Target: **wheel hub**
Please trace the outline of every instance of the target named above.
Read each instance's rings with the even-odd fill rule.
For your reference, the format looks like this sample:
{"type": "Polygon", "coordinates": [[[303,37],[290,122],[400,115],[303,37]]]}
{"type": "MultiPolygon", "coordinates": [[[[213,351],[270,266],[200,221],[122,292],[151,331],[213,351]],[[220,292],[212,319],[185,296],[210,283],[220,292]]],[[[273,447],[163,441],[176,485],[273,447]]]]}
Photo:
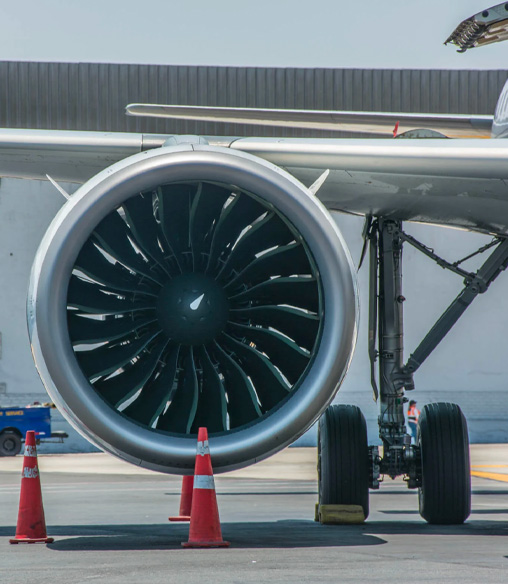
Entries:
{"type": "Polygon", "coordinates": [[[169,281],[161,290],[157,303],[157,312],[160,324],[164,332],[174,341],[187,345],[199,345],[207,343],[214,339],[223,329],[228,319],[229,311],[229,305],[227,297],[222,288],[213,278],[201,273],[186,273],[178,276],[169,281]]]}

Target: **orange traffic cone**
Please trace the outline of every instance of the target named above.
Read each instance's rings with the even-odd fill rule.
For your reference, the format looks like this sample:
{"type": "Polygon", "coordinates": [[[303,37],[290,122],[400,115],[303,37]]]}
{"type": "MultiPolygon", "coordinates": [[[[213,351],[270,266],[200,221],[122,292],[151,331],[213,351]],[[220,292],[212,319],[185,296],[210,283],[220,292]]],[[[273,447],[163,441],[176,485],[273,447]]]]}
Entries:
{"type": "Polygon", "coordinates": [[[35,431],[28,431],[26,435],[25,444],[23,469],[22,474],[20,500],[18,518],[15,538],[9,540],[11,544],[24,543],[52,543],[55,539],[47,537],[41,489],[37,459],[35,431]]]}
{"type": "Polygon", "coordinates": [[[207,428],[199,428],[194,478],[190,525],[188,542],[182,542],[182,546],[186,548],[193,547],[227,547],[231,544],[223,540],[221,530],[211,461],[209,449],[207,428]]]}
{"type": "Polygon", "coordinates": [[[191,509],[193,490],[193,484],[194,478],[191,474],[183,477],[182,484],[181,496],[180,505],[179,516],[175,516],[169,517],[169,521],[175,522],[179,522],[190,521],[191,509]]]}

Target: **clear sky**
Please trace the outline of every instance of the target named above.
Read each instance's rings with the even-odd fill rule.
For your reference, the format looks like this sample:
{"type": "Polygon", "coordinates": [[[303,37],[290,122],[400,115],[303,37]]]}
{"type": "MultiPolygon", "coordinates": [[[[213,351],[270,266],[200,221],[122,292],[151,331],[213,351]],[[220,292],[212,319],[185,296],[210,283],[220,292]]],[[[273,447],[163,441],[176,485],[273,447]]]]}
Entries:
{"type": "Polygon", "coordinates": [[[9,60],[207,65],[325,67],[508,69],[508,41],[460,54],[451,46],[443,46],[444,41],[460,21],[494,4],[496,0],[315,0],[304,2],[300,0],[26,0],[2,2],[1,15],[0,60],[9,60]]]}

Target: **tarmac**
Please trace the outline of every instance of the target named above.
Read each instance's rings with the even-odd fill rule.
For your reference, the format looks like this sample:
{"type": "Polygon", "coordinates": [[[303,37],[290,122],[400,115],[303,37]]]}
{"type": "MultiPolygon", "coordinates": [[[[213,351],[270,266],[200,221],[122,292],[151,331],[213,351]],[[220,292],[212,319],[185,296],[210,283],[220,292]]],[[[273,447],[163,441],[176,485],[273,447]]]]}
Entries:
{"type": "Polygon", "coordinates": [[[8,545],[16,530],[22,456],[0,459],[0,584],[75,584],[93,582],[131,584],[158,583],[187,584],[357,582],[422,582],[501,583],[508,580],[508,445],[471,445],[473,509],[470,519],[462,526],[430,526],[419,517],[417,492],[408,490],[403,481],[386,479],[379,491],[371,492],[371,513],[365,525],[326,526],[313,522],[317,493],[315,448],[290,448],[255,466],[215,477],[223,535],[232,545],[227,549],[182,549],[180,543],[188,539],[188,524],[170,524],[167,517],[178,513],[181,478],[159,474],[132,466],[105,454],[39,455],[39,462],[48,535],[55,538],[54,544],[8,545]]]}

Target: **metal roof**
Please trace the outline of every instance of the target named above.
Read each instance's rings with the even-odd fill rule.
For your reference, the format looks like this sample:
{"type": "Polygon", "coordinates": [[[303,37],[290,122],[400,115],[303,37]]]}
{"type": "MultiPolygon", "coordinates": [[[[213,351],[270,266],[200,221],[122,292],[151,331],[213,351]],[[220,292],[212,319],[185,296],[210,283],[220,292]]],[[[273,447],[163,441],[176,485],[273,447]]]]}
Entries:
{"type": "Polygon", "coordinates": [[[499,94],[508,75],[508,70],[475,71],[429,70],[253,68],[71,63],[0,62],[0,127],[142,132],[159,133],[248,136],[254,134],[264,136],[342,136],[337,133],[275,128],[254,128],[237,124],[219,124],[126,117],[124,107],[131,102],[173,104],[304,109],[492,114],[499,94]]]}

